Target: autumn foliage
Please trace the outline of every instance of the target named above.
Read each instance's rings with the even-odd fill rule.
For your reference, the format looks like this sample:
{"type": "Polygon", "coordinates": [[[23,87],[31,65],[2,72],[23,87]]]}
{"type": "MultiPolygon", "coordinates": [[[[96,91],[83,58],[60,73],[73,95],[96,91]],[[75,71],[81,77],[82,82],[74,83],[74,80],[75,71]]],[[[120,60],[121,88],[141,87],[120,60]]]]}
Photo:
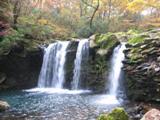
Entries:
{"type": "Polygon", "coordinates": [[[0,22],[1,36],[7,34],[7,28],[10,26],[19,33],[30,38],[38,40],[42,40],[54,38],[80,37],[88,37],[95,33],[101,33],[121,31],[126,31],[130,29],[144,29],[151,28],[160,27],[160,0],[0,0],[0,22]]]}

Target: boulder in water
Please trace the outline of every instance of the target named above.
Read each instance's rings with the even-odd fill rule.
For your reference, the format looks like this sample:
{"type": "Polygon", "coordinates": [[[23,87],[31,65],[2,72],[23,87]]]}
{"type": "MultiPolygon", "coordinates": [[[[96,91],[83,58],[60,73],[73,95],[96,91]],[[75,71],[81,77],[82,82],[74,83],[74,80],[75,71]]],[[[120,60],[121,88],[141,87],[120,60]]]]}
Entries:
{"type": "Polygon", "coordinates": [[[152,109],[146,113],[141,120],[160,120],[160,111],[156,109],[152,109]]]}
{"type": "Polygon", "coordinates": [[[129,120],[129,118],[127,114],[123,108],[117,107],[119,108],[115,108],[111,113],[107,114],[100,115],[100,117],[96,120],[129,120]]]}
{"type": "Polygon", "coordinates": [[[0,111],[4,111],[10,108],[10,106],[7,102],[3,101],[0,101],[0,111]]]}

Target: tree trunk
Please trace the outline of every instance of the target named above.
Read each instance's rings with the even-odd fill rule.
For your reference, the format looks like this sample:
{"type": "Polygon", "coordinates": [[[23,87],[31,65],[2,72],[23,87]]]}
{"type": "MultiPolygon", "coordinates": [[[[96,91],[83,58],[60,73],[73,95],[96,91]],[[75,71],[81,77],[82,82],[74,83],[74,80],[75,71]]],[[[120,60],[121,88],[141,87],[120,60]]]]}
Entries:
{"type": "Polygon", "coordinates": [[[94,27],[93,26],[93,20],[96,13],[99,8],[99,0],[98,1],[97,5],[91,17],[90,24],[90,28],[94,27]]]}

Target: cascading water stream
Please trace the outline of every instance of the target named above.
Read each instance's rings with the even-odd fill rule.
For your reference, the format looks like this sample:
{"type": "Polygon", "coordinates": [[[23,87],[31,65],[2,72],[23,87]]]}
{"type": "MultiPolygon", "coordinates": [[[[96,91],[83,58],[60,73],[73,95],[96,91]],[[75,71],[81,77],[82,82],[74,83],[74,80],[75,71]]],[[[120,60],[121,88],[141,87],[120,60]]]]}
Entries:
{"type": "Polygon", "coordinates": [[[43,59],[43,63],[40,74],[38,83],[38,87],[41,88],[48,88],[46,87],[53,88],[63,88],[63,84],[65,80],[65,76],[64,78],[65,72],[64,68],[66,59],[66,54],[67,48],[69,44],[69,41],[61,42],[60,41],[49,45],[45,50],[45,54],[43,59]]]}
{"type": "Polygon", "coordinates": [[[122,60],[123,61],[125,57],[123,51],[126,49],[125,44],[126,43],[120,43],[122,44],[118,46],[114,49],[112,58],[111,59],[111,70],[109,74],[108,80],[110,81],[109,91],[109,95],[117,96],[118,89],[119,85],[119,80],[121,76],[121,70],[123,66],[122,60]]]}
{"type": "MultiPolygon", "coordinates": [[[[115,104],[119,104],[119,102],[117,98],[119,83],[119,81],[121,77],[121,70],[123,66],[122,60],[123,61],[125,57],[125,56],[123,52],[126,49],[125,44],[126,43],[121,43],[121,45],[119,45],[114,49],[113,54],[111,60],[111,70],[109,74],[108,80],[109,82],[109,93],[105,95],[101,96],[101,97],[99,101],[97,101],[97,103],[102,104],[109,104],[107,105],[115,104]]],[[[108,85],[105,86],[108,87],[108,85]]]]}
{"type": "Polygon", "coordinates": [[[80,40],[79,43],[77,50],[75,62],[74,60],[74,72],[72,84],[72,89],[75,90],[79,89],[80,86],[79,85],[81,77],[81,69],[83,60],[86,60],[87,61],[89,54],[89,43],[88,39],[83,39],[85,40],[80,40]]]}

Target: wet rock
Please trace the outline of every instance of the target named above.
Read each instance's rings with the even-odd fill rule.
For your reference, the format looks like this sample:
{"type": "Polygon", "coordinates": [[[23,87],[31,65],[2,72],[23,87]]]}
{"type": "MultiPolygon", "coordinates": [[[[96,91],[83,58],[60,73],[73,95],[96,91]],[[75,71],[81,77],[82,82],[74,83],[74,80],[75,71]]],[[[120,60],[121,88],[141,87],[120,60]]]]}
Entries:
{"type": "Polygon", "coordinates": [[[152,109],[146,113],[141,120],[160,120],[160,111],[157,109],[152,109]]]}
{"type": "Polygon", "coordinates": [[[14,43],[11,47],[9,52],[7,53],[9,54],[1,54],[0,57],[0,73],[2,73],[0,76],[0,90],[3,89],[26,89],[31,88],[37,86],[37,82],[41,67],[43,58],[43,50],[37,45],[33,45],[30,43],[25,43],[24,41],[22,42],[14,43]]]}
{"type": "Polygon", "coordinates": [[[96,36],[97,35],[93,35],[89,38],[90,42],[90,47],[93,48],[97,47],[96,40],[95,42],[96,36]]]}
{"type": "Polygon", "coordinates": [[[157,61],[160,62],[160,55],[158,58],[157,56],[157,61]]]}
{"type": "Polygon", "coordinates": [[[89,56],[88,64],[84,64],[82,67],[82,68],[86,68],[82,70],[82,76],[83,76],[81,80],[82,86],[83,88],[92,90],[93,91],[97,93],[99,93],[105,91],[105,85],[107,84],[106,81],[106,77],[110,68],[109,67],[110,61],[110,57],[112,54],[114,48],[120,43],[116,36],[112,34],[108,33],[106,34],[98,34],[94,35],[89,38],[90,47],[89,56]]]}
{"type": "Polygon", "coordinates": [[[139,101],[153,101],[157,102],[158,99],[160,99],[160,90],[159,92],[160,87],[159,85],[160,71],[159,56],[160,50],[158,44],[160,44],[160,38],[148,38],[144,40],[144,42],[133,45],[132,46],[128,46],[128,48],[125,52],[126,59],[125,60],[123,63],[124,63],[124,68],[123,68],[126,74],[125,76],[126,78],[125,84],[126,90],[127,95],[130,100],[139,101]]]}
{"type": "Polygon", "coordinates": [[[123,108],[115,108],[111,113],[107,114],[100,115],[100,117],[96,120],[129,120],[129,118],[127,114],[123,108]]]}
{"type": "Polygon", "coordinates": [[[135,120],[140,120],[142,118],[146,111],[148,111],[149,108],[150,107],[142,103],[138,104],[136,104],[132,105],[127,108],[127,112],[129,115],[131,119],[132,120],[132,119],[135,120]]]}
{"type": "Polygon", "coordinates": [[[66,58],[65,72],[66,71],[65,77],[66,81],[64,84],[64,87],[67,88],[71,88],[71,83],[73,78],[73,74],[74,70],[73,72],[74,68],[74,61],[76,57],[76,55],[78,44],[80,42],[76,41],[71,41],[67,49],[66,58]]]}
{"type": "Polygon", "coordinates": [[[6,79],[7,78],[5,74],[4,73],[0,73],[0,84],[2,84],[6,79]]]}
{"type": "Polygon", "coordinates": [[[4,111],[10,108],[10,106],[7,102],[3,101],[0,101],[0,112],[4,111]]]}

